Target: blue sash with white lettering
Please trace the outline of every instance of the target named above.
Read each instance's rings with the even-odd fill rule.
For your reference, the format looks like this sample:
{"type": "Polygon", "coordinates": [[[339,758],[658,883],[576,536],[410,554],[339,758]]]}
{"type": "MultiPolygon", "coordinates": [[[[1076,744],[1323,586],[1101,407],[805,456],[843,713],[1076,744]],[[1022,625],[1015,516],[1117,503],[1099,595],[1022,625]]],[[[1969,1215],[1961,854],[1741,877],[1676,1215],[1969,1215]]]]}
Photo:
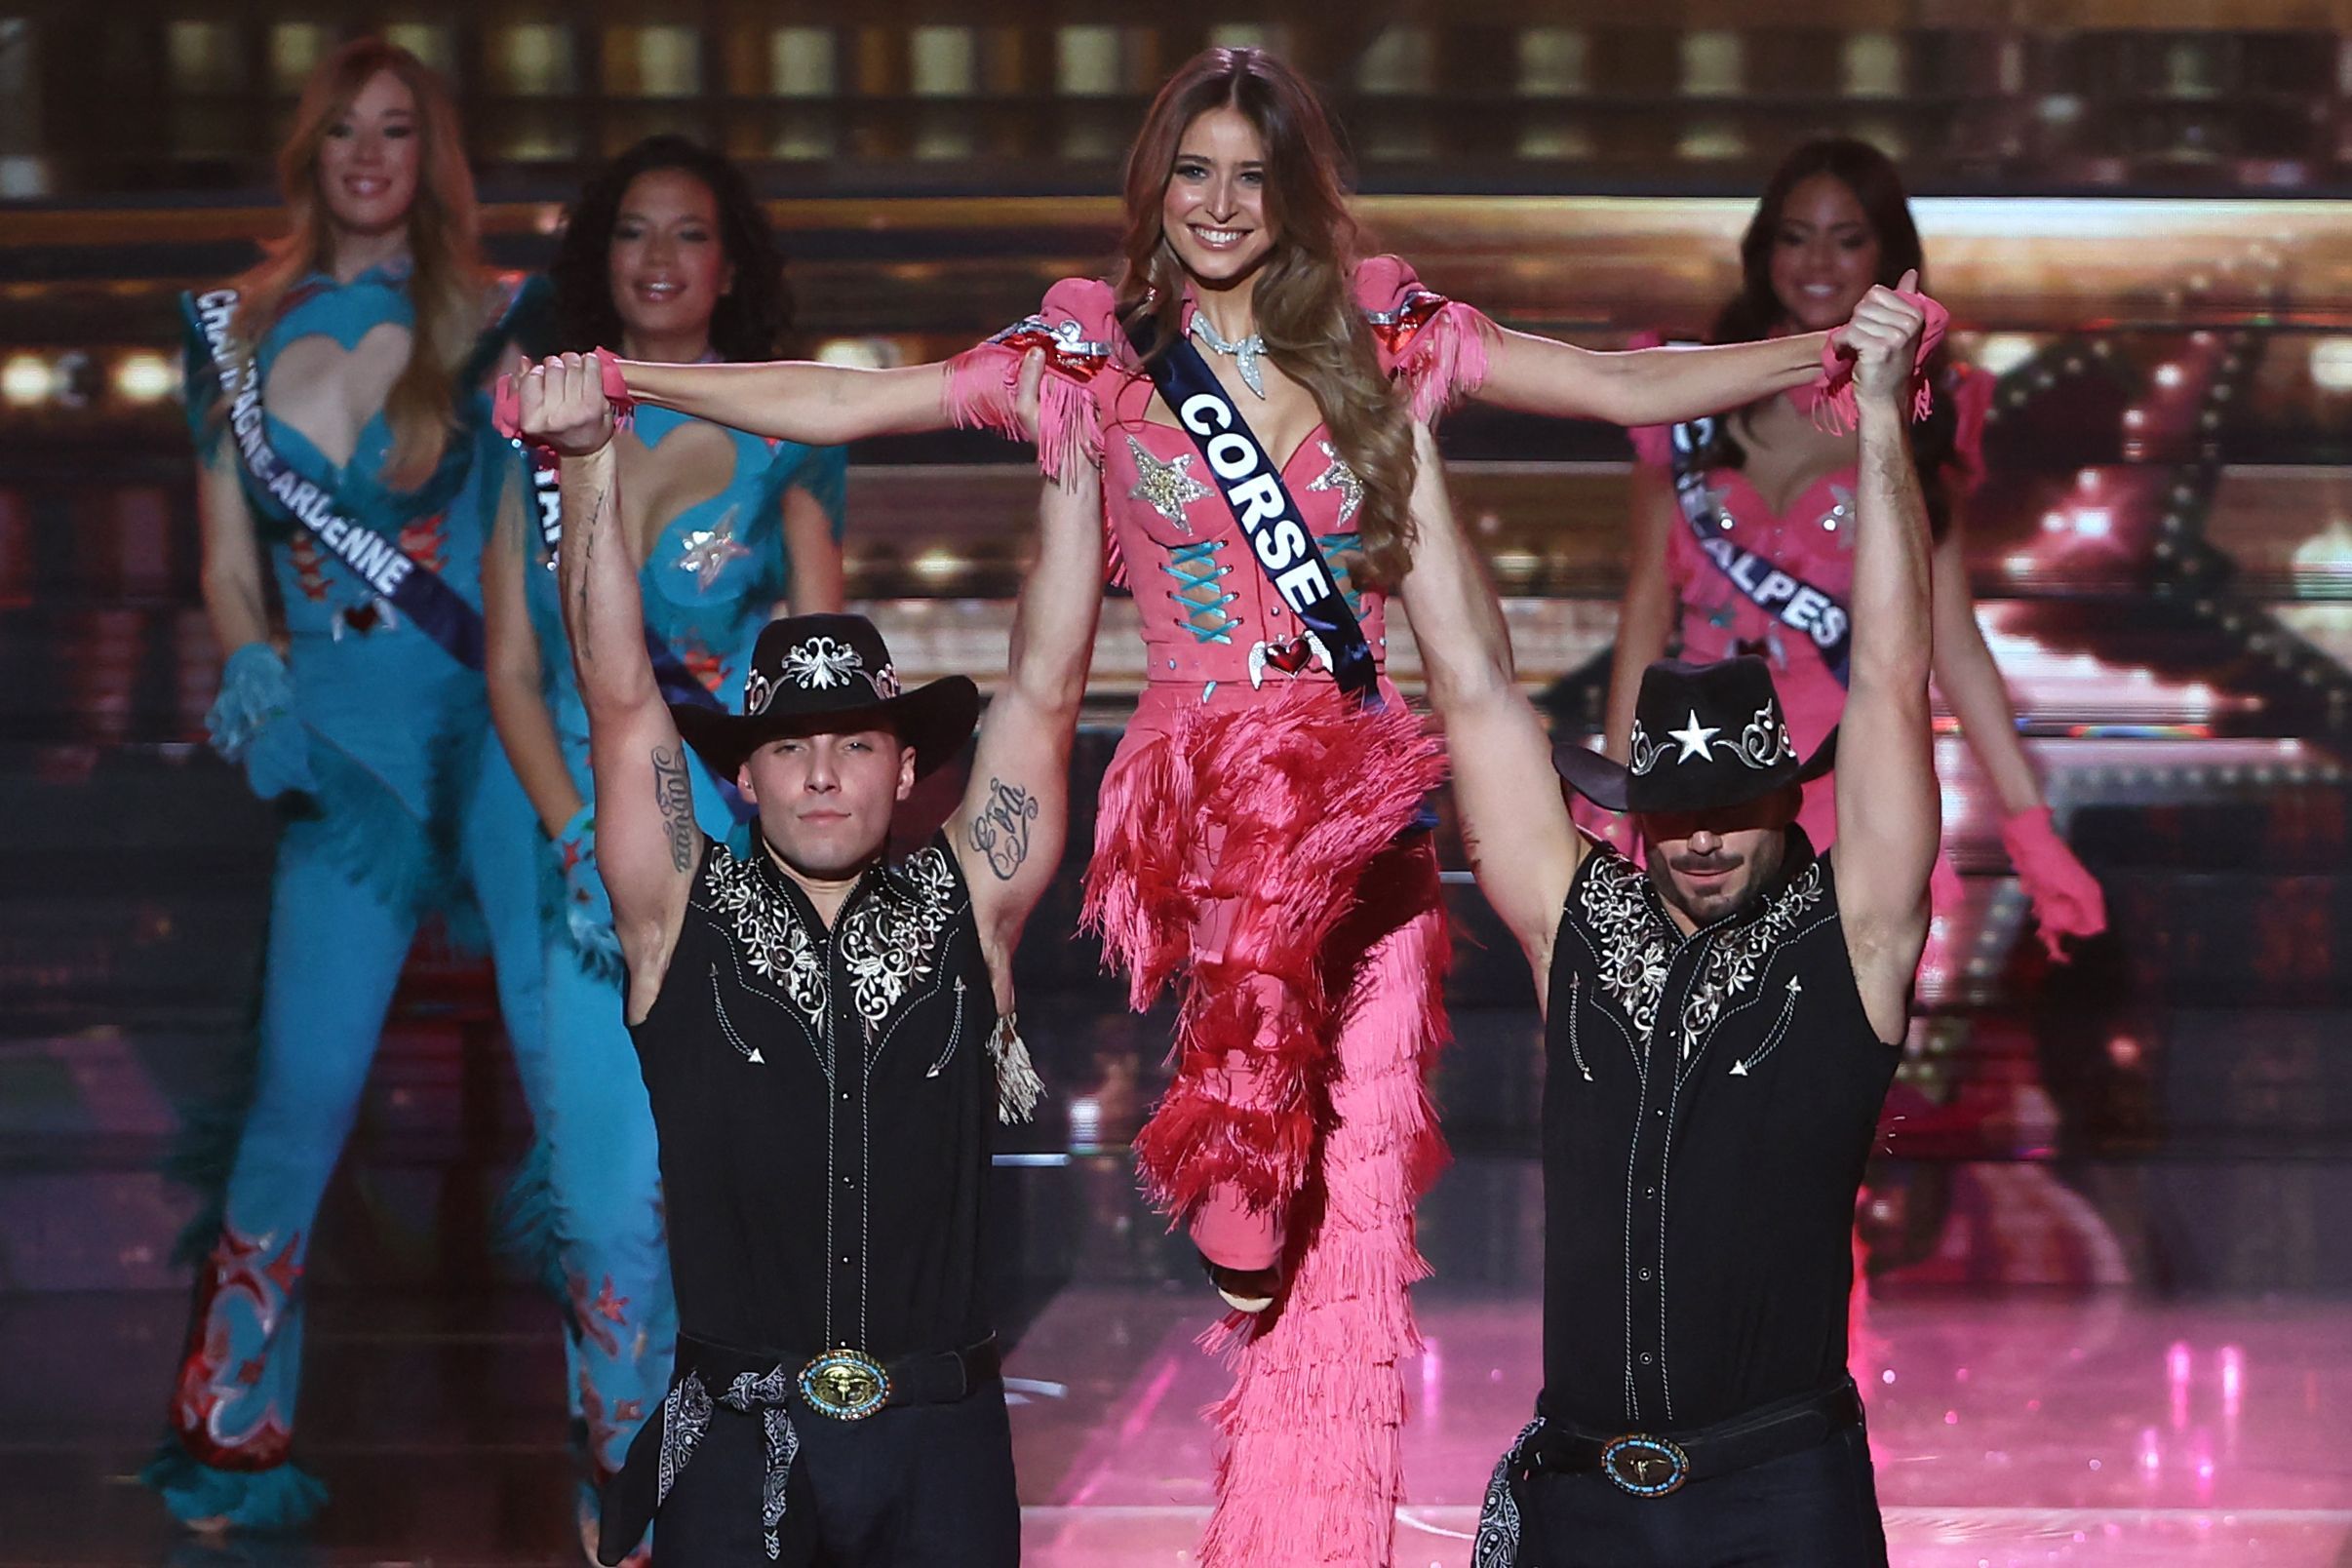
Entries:
{"type": "Polygon", "coordinates": [[[1129,323],[1129,337],[1163,398],[1200,452],[1251,546],[1251,554],[1261,570],[1307,629],[1304,640],[1322,655],[1340,689],[1360,702],[1379,707],[1378,665],[1356,618],[1273,460],[1188,336],[1178,338],[1156,359],[1147,357],[1153,331],[1148,317],[1129,323]]]}
{"type": "Polygon", "coordinates": [[[431,570],[373,529],[348,515],[336,495],[301,476],[268,442],[257,362],[235,345],[229,331],[240,299],[236,290],[217,289],[186,300],[190,323],[207,349],[210,374],[227,411],[225,423],[238,451],[246,491],[255,506],[275,521],[298,524],[331,555],[470,671],[484,666],[484,628],[480,612],[431,570]]]}
{"type": "Polygon", "coordinates": [[[1718,422],[1709,416],[1672,426],[1672,477],[1679,506],[1703,555],[1754,606],[1776,620],[1807,637],[1841,688],[1849,684],[1851,625],[1848,609],[1834,595],[1775,565],[1770,559],[1732,543],[1728,526],[1707,493],[1706,473],[1699,458],[1714,442],[1718,422]]]}

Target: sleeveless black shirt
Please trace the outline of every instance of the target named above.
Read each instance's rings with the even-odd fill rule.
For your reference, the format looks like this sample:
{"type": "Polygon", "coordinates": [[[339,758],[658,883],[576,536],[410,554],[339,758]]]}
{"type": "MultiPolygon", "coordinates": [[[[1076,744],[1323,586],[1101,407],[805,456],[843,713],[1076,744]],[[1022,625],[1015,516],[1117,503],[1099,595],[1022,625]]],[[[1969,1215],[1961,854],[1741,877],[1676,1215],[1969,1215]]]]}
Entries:
{"type": "Polygon", "coordinates": [[[1794,827],[1777,879],[1744,909],[1684,936],[1643,870],[1603,844],[1588,855],[1566,899],[1549,976],[1544,1147],[1547,1218],[1544,1415],[1592,1428],[1658,1432],[1687,1431],[1830,1386],[1845,1375],[1854,1210],[1878,1114],[1901,1051],[1874,1037],[1853,976],[1830,866],[1794,827]]]}
{"type": "Polygon", "coordinates": [[[906,860],[869,869],[843,904],[829,932],[803,891],[763,848],[746,859],[712,842],[696,874],[680,935],[655,1004],[633,1032],[658,1133],[668,1243],[682,1332],[699,1340],[800,1357],[842,1345],[883,1358],[967,1347],[990,1334],[980,1274],[987,1224],[986,1189],[999,1088],[989,1046],[998,1017],[966,883],[943,834],[906,860]]]}

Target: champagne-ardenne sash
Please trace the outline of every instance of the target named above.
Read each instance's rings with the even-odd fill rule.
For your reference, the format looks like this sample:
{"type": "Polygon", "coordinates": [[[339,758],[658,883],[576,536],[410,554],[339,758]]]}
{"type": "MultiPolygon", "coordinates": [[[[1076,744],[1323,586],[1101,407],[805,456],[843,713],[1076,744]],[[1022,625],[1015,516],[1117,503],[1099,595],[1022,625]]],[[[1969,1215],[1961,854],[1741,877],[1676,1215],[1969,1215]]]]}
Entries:
{"type": "Polygon", "coordinates": [[[239,350],[229,333],[239,302],[238,291],[218,288],[190,300],[191,322],[203,340],[240,457],[246,490],[255,505],[275,521],[296,523],[379,597],[407,616],[464,667],[479,672],[484,665],[484,629],[480,613],[438,575],[378,531],[350,516],[337,495],[303,478],[268,442],[257,361],[239,350]]]}
{"type": "Polygon", "coordinates": [[[1699,457],[1714,444],[1718,421],[1703,417],[1671,428],[1672,477],[1679,506],[1702,553],[1749,601],[1768,615],[1808,638],[1841,687],[1848,684],[1850,659],[1850,619],[1846,607],[1832,594],[1775,565],[1770,559],[1733,543],[1717,503],[1708,495],[1707,472],[1699,457]]]}
{"type": "MultiPolygon", "coordinates": [[[[1321,653],[1341,690],[1360,702],[1379,707],[1378,667],[1364,634],[1274,463],[1189,337],[1180,337],[1156,360],[1145,360],[1153,381],[1201,454],[1251,546],[1251,554],[1268,580],[1308,630],[1301,641],[1321,653]]],[[[1128,330],[1139,358],[1145,358],[1152,338],[1149,319],[1138,319],[1128,330]]]]}

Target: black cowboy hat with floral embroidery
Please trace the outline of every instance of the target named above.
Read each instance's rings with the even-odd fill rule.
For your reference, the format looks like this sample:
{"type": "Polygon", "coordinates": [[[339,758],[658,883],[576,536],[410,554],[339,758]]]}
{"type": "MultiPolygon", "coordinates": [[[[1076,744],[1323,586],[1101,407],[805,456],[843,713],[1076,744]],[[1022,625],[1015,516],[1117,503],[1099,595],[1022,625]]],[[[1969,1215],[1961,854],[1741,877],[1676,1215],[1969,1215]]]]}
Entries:
{"type": "Polygon", "coordinates": [[[762,745],[788,736],[886,727],[915,752],[917,774],[927,774],[953,757],[974,730],[981,705],[976,685],[966,677],[950,676],[903,693],[886,644],[869,619],[852,614],[811,614],[771,621],[757,639],[739,716],[690,704],[669,705],[680,733],[722,780],[734,780],[743,762],[762,745]]]}
{"type": "Polygon", "coordinates": [[[1638,693],[1627,763],[1621,764],[1571,740],[1554,744],[1555,769],[1578,791],[1603,807],[1636,814],[1710,811],[1741,804],[1823,774],[1834,763],[1835,731],[1801,763],[1778,699],[1769,665],[1759,656],[1744,655],[1710,663],[1660,660],[1646,667],[1638,693]]]}

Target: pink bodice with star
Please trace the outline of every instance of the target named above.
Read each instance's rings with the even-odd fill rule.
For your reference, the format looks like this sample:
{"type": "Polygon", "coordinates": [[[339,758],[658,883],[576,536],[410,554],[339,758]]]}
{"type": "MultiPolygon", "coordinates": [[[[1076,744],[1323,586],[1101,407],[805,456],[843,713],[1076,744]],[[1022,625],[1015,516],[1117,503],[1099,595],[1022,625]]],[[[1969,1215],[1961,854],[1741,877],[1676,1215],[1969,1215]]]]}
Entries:
{"type": "MultiPolygon", "coordinates": [[[[957,422],[1016,431],[1007,395],[1023,355],[1037,347],[1047,352],[1048,372],[1041,396],[1040,463],[1050,475],[1074,459],[1098,462],[1115,577],[1133,591],[1147,648],[1151,687],[1129,742],[1160,729],[1176,706],[1238,704],[1301,681],[1330,686],[1331,676],[1253,556],[1246,536],[1189,434],[1153,410],[1156,388],[1140,369],[1116,318],[1112,287],[1098,280],[1071,279],[1053,286],[1037,314],[958,360],[950,395],[957,422]]],[[[1359,264],[1352,291],[1374,333],[1383,369],[1403,383],[1417,417],[1429,419],[1483,379],[1486,326],[1477,311],[1425,290],[1409,267],[1392,255],[1359,264]]],[[[1362,486],[1319,423],[1281,461],[1281,477],[1358,618],[1376,658],[1385,665],[1385,595],[1354,580],[1362,563],[1354,553],[1362,486]]],[[[1238,401],[1244,419],[1253,412],[1246,395],[1238,401]]]]}

